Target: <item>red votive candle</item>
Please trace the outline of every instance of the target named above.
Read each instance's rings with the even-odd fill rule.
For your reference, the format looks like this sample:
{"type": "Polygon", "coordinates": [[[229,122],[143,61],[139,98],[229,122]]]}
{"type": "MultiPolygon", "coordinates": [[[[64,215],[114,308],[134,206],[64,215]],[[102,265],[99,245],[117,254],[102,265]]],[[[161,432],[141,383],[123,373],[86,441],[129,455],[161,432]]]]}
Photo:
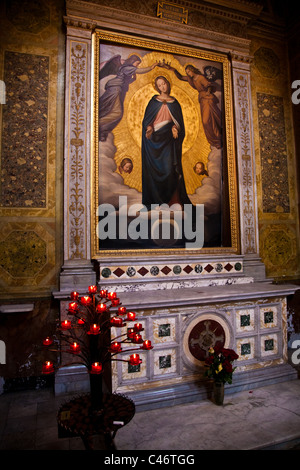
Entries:
{"type": "Polygon", "coordinates": [[[84,325],[85,321],[81,318],[79,318],[78,321],[78,325],[84,325]]]}
{"type": "Polygon", "coordinates": [[[81,296],[80,302],[84,305],[90,305],[92,302],[92,298],[89,296],[83,296],[82,298],[81,296]]]}
{"type": "Polygon", "coordinates": [[[149,340],[145,340],[143,343],[142,349],[144,349],[149,350],[153,348],[152,344],[151,346],[151,341],[149,340]]]}
{"type": "Polygon", "coordinates": [[[112,306],[116,306],[119,305],[120,301],[119,298],[114,298],[116,299],[111,299],[112,305],[112,306]]]}
{"type": "Polygon", "coordinates": [[[111,318],[110,322],[112,326],[123,326],[123,323],[122,318],[118,317],[115,317],[111,318]]]}
{"type": "Polygon", "coordinates": [[[69,310],[70,312],[74,312],[74,313],[78,311],[78,305],[76,301],[72,301],[74,302],[69,303],[69,310]]]}
{"type": "Polygon", "coordinates": [[[132,339],[135,333],[134,328],[128,328],[127,333],[127,337],[130,339],[132,339]]]}
{"type": "Polygon", "coordinates": [[[115,343],[112,343],[110,348],[112,352],[120,352],[122,350],[121,345],[121,343],[117,342],[113,342],[115,343]]]}
{"type": "Polygon", "coordinates": [[[138,354],[134,353],[135,354],[130,355],[130,358],[129,363],[132,365],[137,365],[141,363],[142,362],[138,354]]]}
{"type": "Polygon", "coordinates": [[[126,307],[122,306],[123,307],[119,307],[118,310],[118,314],[122,315],[126,313],[126,307]]]}
{"type": "Polygon", "coordinates": [[[132,342],[135,343],[137,343],[138,344],[143,342],[142,337],[140,334],[136,333],[135,333],[132,338],[132,342]]]}
{"type": "Polygon", "coordinates": [[[107,296],[107,290],[102,289],[101,288],[100,293],[101,298],[106,298],[107,296]]]}
{"type": "Polygon", "coordinates": [[[71,328],[71,321],[69,320],[63,320],[65,321],[61,322],[61,327],[63,330],[67,330],[71,328]]]}
{"type": "Polygon", "coordinates": [[[142,324],[140,323],[136,323],[134,326],[134,330],[137,331],[142,331],[143,329],[142,324]]]}
{"type": "Polygon", "coordinates": [[[102,364],[98,362],[94,362],[91,366],[91,373],[94,374],[100,374],[102,371],[102,364]]]}
{"type": "Polygon", "coordinates": [[[79,353],[80,351],[80,345],[76,342],[74,342],[74,343],[70,345],[70,348],[71,352],[75,353],[79,353]]]}
{"type": "Polygon", "coordinates": [[[127,320],[130,321],[134,321],[136,316],[137,315],[133,312],[127,312],[127,320]]]}
{"type": "Polygon", "coordinates": [[[71,295],[71,300],[78,300],[79,296],[79,293],[75,291],[73,291],[72,293],[71,291],[70,297],[71,295]]]}
{"type": "Polygon", "coordinates": [[[99,334],[100,330],[100,326],[96,324],[94,324],[90,326],[90,329],[89,334],[91,334],[95,335],[99,334]]]}
{"type": "Polygon", "coordinates": [[[116,292],[109,292],[107,295],[107,296],[109,300],[116,299],[117,297],[117,296],[116,292]]]}
{"type": "Polygon", "coordinates": [[[43,364],[42,369],[43,374],[49,374],[54,372],[54,370],[53,363],[49,361],[47,361],[43,364]]]}
{"type": "Polygon", "coordinates": [[[93,294],[97,292],[97,287],[96,285],[92,285],[88,287],[89,293],[93,294]]]}
{"type": "Polygon", "coordinates": [[[54,341],[50,338],[48,337],[43,340],[43,344],[44,346],[48,346],[52,344],[53,342],[54,341]]]}
{"type": "Polygon", "coordinates": [[[96,312],[99,313],[105,312],[107,309],[107,305],[104,303],[100,303],[98,304],[97,304],[96,308],[96,312]]]}

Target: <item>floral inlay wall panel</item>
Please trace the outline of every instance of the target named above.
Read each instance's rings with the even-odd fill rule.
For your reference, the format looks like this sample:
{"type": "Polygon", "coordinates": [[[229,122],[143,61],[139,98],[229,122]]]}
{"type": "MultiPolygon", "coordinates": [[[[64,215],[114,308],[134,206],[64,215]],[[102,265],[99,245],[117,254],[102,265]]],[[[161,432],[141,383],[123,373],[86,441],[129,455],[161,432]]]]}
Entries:
{"type": "Polygon", "coordinates": [[[251,76],[253,111],[253,121],[255,141],[256,173],[259,230],[259,251],[266,268],[266,276],[279,279],[298,278],[300,273],[299,228],[297,201],[296,161],[294,144],[295,130],[292,123],[292,115],[291,84],[288,72],[289,65],[287,61],[285,43],[277,40],[272,41],[265,38],[254,36],[251,39],[251,47],[254,60],[251,69],[251,76]]]}
{"type": "Polygon", "coordinates": [[[49,57],[31,54],[18,53],[6,51],[4,59],[4,78],[6,86],[6,104],[3,108],[2,125],[1,174],[1,205],[7,207],[46,207],[47,151],[48,88],[49,76],[49,57]]]}
{"type": "Polygon", "coordinates": [[[61,212],[63,149],[64,79],[65,37],[62,25],[62,19],[64,12],[64,1],[50,0],[46,2],[9,0],[0,2],[0,78],[4,87],[5,99],[0,104],[0,218],[0,292],[1,300],[32,298],[49,296],[58,285],[58,275],[61,267],[62,235],[61,225],[63,218],[61,212]]]}
{"type": "Polygon", "coordinates": [[[284,117],[283,98],[263,93],[258,93],[257,98],[258,114],[260,137],[260,146],[261,168],[263,195],[263,212],[272,213],[281,212],[288,213],[290,210],[288,176],[286,135],[284,117]]]}

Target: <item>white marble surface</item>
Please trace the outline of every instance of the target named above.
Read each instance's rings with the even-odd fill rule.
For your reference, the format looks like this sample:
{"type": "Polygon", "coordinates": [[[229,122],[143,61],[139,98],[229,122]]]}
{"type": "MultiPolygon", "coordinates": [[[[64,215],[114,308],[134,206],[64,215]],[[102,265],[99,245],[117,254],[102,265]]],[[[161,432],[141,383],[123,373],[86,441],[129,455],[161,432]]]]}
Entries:
{"type": "Polygon", "coordinates": [[[224,406],[217,406],[208,399],[194,403],[136,413],[131,422],[118,432],[115,441],[118,450],[236,450],[255,449],[282,443],[282,442],[300,438],[300,380],[294,380],[256,389],[252,391],[244,391],[230,395],[225,395],[224,406]]]}
{"type": "Polygon", "coordinates": [[[129,308],[149,308],[154,306],[157,308],[161,306],[192,305],[198,305],[205,304],[217,301],[227,302],[238,300],[260,299],[261,298],[286,296],[294,293],[300,286],[289,284],[284,284],[280,285],[269,282],[253,282],[244,284],[219,285],[213,286],[202,286],[187,288],[182,288],[175,291],[171,289],[157,290],[150,290],[142,292],[126,292],[120,293],[120,301],[129,308]]]}

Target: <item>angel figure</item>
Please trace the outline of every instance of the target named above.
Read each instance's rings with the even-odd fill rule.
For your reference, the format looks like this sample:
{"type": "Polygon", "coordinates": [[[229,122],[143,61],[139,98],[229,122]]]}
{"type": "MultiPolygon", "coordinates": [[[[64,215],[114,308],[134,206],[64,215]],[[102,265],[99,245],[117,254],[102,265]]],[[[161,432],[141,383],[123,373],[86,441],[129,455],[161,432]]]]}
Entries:
{"type": "Polygon", "coordinates": [[[100,98],[99,103],[99,131],[100,141],[105,141],[109,132],[113,130],[121,120],[123,116],[124,104],[125,97],[131,83],[136,80],[136,74],[144,74],[154,69],[157,64],[157,62],[147,67],[140,68],[141,58],[134,53],[125,60],[122,60],[120,55],[116,55],[102,65],[100,68],[99,78],[100,80],[110,75],[115,75],[114,78],[109,79],[105,86],[105,91],[100,98]]]}
{"type": "Polygon", "coordinates": [[[173,71],[179,80],[186,81],[195,89],[198,91],[198,97],[204,131],[208,142],[212,147],[221,148],[222,146],[222,125],[221,112],[218,106],[218,99],[214,93],[217,90],[218,86],[214,81],[221,76],[219,70],[213,67],[206,67],[203,75],[199,69],[198,69],[192,65],[185,66],[186,76],[181,75],[176,69],[169,64],[165,63],[159,65],[162,67],[173,71]]]}

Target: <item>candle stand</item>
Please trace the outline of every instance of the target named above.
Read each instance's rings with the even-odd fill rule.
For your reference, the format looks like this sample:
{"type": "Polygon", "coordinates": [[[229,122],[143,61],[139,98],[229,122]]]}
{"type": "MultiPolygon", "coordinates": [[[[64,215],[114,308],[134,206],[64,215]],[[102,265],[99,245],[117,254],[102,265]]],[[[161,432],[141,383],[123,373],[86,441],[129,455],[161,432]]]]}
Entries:
{"type": "MultiPolygon", "coordinates": [[[[134,415],[135,411],[134,403],[124,396],[103,392],[103,375],[110,366],[111,360],[126,362],[132,365],[139,365],[142,361],[137,351],[152,349],[151,341],[142,339],[141,333],[143,329],[140,323],[131,324],[137,319],[135,313],[128,311],[121,303],[115,292],[108,292],[104,290],[98,290],[97,286],[89,286],[87,295],[80,296],[77,292],[71,292],[68,310],[68,319],[61,322],[57,329],[60,336],[60,351],[76,358],[70,363],[61,365],[55,369],[54,363],[49,360],[43,363],[42,370],[43,374],[54,374],[56,369],[77,363],[85,365],[89,373],[90,383],[90,393],[73,399],[61,407],[58,413],[58,426],[60,435],[81,436],[87,450],[92,448],[91,440],[93,435],[101,434],[105,437],[106,448],[114,448],[113,440],[118,429],[128,423],[134,415]],[[126,327],[126,333],[117,334],[116,338],[111,338],[111,327],[120,328],[126,327]],[[127,359],[117,356],[121,353],[131,353],[127,359]]],[[[43,345],[49,353],[58,351],[54,346],[53,338],[48,337],[43,340],[43,345]]]]}
{"type": "Polygon", "coordinates": [[[95,435],[100,435],[103,439],[102,445],[105,450],[115,450],[114,439],[117,431],[129,422],[133,417],[135,413],[135,406],[132,400],[118,394],[103,394],[103,411],[101,414],[89,413],[91,406],[91,396],[88,394],[73,399],[62,405],[58,412],[58,434],[60,438],[81,437],[86,450],[94,450],[94,444],[93,440],[95,435]]]}

